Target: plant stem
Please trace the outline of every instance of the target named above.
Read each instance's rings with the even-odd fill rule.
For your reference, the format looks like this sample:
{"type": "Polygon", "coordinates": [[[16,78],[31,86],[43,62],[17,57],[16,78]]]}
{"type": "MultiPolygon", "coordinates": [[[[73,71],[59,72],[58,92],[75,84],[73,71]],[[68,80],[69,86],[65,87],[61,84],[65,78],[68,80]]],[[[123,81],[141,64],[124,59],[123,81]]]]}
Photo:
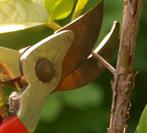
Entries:
{"type": "Polygon", "coordinates": [[[131,104],[130,99],[131,94],[134,86],[135,75],[133,68],[133,63],[135,47],[137,31],[137,21],[139,14],[140,4],[140,0],[124,0],[124,6],[123,19],[121,36],[120,40],[120,44],[117,63],[116,70],[116,71],[114,75],[112,85],[113,95],[112,102],[111,115],[109,129],[108,128],[108,133],[125,133],[126,131],[127,126],[127,122],[129,118],[129,112],[131,104]]]}
{"type": "Polygon", "coordinates": [[[114,74],[116,70],[115,69],[112,65],[107,62],[104,58],[97,53],[94,52],[94,51],[90,54],[92,54],[92,57],[101,62],[103,66],[109,70],[112,74],[114,74]]]}
{"type": "Polygon", "coordinates": [[[49,20],[48,23],[46,23],[47,26],[55,31],[61,28],[61,26],[53,20],[49,20]]]}

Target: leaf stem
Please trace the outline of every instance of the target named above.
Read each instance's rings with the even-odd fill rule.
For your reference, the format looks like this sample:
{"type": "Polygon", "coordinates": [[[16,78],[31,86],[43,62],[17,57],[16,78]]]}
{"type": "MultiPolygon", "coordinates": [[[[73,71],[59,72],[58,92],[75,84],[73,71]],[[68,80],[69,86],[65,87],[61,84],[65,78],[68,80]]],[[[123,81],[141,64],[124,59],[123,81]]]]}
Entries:
{"type": "Polygon", "coordinates": [[[54,30],[55,31],[61,28],[61,26],[59,24],[52,20],[49,20],[46,24],[46,26],[54,30]]]}

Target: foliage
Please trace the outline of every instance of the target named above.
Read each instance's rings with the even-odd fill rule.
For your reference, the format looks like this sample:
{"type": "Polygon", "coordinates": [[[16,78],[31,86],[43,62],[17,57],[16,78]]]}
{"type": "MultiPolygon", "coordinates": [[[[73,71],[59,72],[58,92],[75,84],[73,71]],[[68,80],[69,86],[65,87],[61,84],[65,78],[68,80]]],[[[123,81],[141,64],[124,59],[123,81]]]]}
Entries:
{"type": "Polygon", "coordinates": [[[76,7],[74,11],[72,16],[72,20],[73,20],[79,16],[86,5],[88,1],[89,0],[78,0],[77,5],[76,3],[76,7]]]}
{"type": "MultiPolygon", "coordinates": [[[[112,78],[108,72],[105,72],[92,83],[80,89],[68,92],[59,92],[48,97],[46,104],[43,108],[40,121],[35,133],[49,133],[47,132],[56,133],[101,133],[105,132],[108,126],[111,103],[111,90],[110,81],[112,78]]],[[[74,19],[79,16],[79,14],[84,12],[88,10],[96,4],[99,0],[85,0],[83,4],[79,4],[81,0],[77,1],[78,0],[55,0],[57,1],[49,0],[0,0],[0,45],[3,46],[18,49],[34,44],[40,40],[52,34],[54,30],[58,29],[62,24],[69,22],[70,18],[74,19]],[[11,30],[2,27],[9,24],[16,24],[23,25],[23,27],[18,27],[18,29],[26,29],[8,33],[2,33],[2,29],[9,31],[11,30]]],[[[145,9],[147,5],[147,1],[143,0],[143,6],[142,13],[140,17],[139,26],[139,31],[138,35],[135,62],[135,66],[139,73],[136,80],[136,86],[132,97],[131,120],[129,121],[129,125],[128,133],[134,132],[136,128],[142,111],[145,105],[147,100],[146,96],[147,92],[145,88],[147,88],[147,83],[146,85],[147,77],[147,66],[146,59],[147,45],[144,44],[147,42],[146,38],[147,20],[145,9]]],[[[111,1],[109,0],[105,0],[105,12],[104,16],[103,25],[100,36],[98,42],[106,35],[115,19],[121,22],[123,1],[115,0],[111,1]]],[[[144,116],[142,116],[140,122],[144,121],[144,116]]],[[[143,126],[139,126],[140,130],[143,126]]],[[[16,30],[16,28],[12,30],[16,30]]]]}
{"type": "MultiPolygon", "coordinates": [[[[48,15],[42,6],[41,6],[35,2],[34,2],[31,0],[10,0],[2,0],[4,1],[0,1],[0,23],[2,26],[7,25],[17,25],[32,26],[42,23],[47,21],[48,17],[48,15]]],[[[17,26],[19,30],[20,29],[24,26],[19,27],[17,26]]],[[[3,29],[6,29],[5,26],[3,29]]],[[[2,27],[1,30],[2,31],[2,27]]]]}
{"type": "Polygon", "coordinates": [[[146,106],[141,116],[138,127],[137,128],[136,133],[146,133],[147,131],[147,106],[146,106]]]}
{"type": "Polygon", "coordinates": [[[45,0],[45,5],[48,12],[52,19],[57,20],[62,19],[68,16],[69,16],[72,11],[74,4],[74,0],[70,0],[70,3],[69,0],[55,0],[57,1],[51,0],[45,0]]]}

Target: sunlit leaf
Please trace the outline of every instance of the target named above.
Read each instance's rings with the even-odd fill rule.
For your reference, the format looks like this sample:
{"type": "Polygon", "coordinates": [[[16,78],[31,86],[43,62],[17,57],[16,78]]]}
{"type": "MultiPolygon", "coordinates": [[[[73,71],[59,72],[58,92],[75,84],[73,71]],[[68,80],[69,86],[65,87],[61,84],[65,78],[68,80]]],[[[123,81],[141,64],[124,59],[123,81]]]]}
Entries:
{"type": "MultiPolygon", "coordinates": [[[[8,29],[7,27],[5,30],[10,31],[8,30],[12,31],[22,29],[25,27],[30,27],[34,26],[39,25],[46,22],[48,19],[48,15],[47,13],[41,4],[37,4],[39,3],[31,0],[3,0],[1,1],[0,2],[0,26],[9,25],[10,25],[8,29]],[[14,28],[14,25],[18,25],[17,28],[14,28]],[[12,27],[13,24],[13,29],[12,27]],[[11,27],[11,30],[10,28],[11,27]]],[[[4,30],[0,31],[0,32],[4,32],[4,30]]]]}
{"type": "Polygon", "coordinates": [[[75,19],[80,16],[80,15],[82,11],[86,5],[88,1],[89,0],[78,0],[77,4],[72,16],[72,20],[75,19]]]}
{"type": "Polygon", "coordinates": [[[67,0],[45,0],[45,5],[48,12],[52,19],[57,20],[65,18],[70,15],[70,14],[72,11],[74,4],[74,0],[69,0],[71,1],[67,0]]]}
{"type": "Polygon", "coordinates": [[[146,133],[147,131],[147,106],[146,106],[141,116],[138,126],[136,130],[136,133],[146,133]]]}

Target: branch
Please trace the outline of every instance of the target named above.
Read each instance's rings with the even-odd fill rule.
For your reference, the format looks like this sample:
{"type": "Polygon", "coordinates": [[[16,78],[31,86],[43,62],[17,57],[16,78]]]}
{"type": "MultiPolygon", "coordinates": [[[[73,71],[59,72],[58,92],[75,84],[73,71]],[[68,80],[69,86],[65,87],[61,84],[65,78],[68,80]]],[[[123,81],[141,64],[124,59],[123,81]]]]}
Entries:
{"type": "Polygon", "coordinates": [[[93,51],[91,54],[93,58],[100,62],[103,66],[109,70],[112,74],[114,74],[116,70],[115,69],[112,65],[107,62],[103,57],[93,51]]]}
{"type": "Polygon", "coordinates": [[[121,36],[120,40],[120,44],[117,63],[116,70],[116,71],[114,75],[112,84],[113,94],[112,104],[111,115],[110,123],[108,131],[108,133],[125,133],[127,125],[127,122],[129,118],[129,112],[131,103],[130,101],[130,97],[134,86],[135,74],[133,68],[133,62],[135,47],[137,31],[137,21],[140,9],[140,0],[124,0],[124,6],[123,19],[121,36]]]}

